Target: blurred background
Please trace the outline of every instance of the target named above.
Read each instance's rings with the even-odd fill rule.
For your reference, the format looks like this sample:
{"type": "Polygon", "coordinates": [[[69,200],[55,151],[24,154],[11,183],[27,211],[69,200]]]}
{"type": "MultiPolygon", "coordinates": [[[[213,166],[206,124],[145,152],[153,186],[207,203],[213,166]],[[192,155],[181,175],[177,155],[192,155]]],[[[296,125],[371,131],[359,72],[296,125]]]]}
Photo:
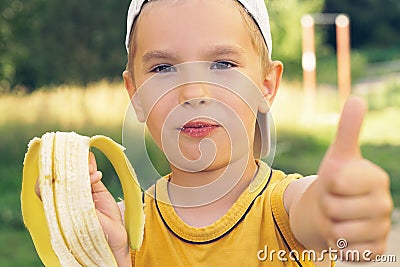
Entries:
{"type": "MultiPolygon", "coordinates": [[[[130,1],[85,0],[54,1],[44,0],[1,0],[0,5],[0,217],[0,266],[41,266],[28,233],[25,229],[22,221],[19,198],[22,176],[22,164],[29,140],[48,131],[75,131],[84,135],[104,134],[121,143],[121,130],[125,112],[129,102],[120,76],[126,65],[125,37],[125,17],[130,1]]],[[[335,133],[338,114],[340,110],[337,92],[336,50],[335,29],[333,25],[320,25],[316,27],[317,78],[318,82],[317,99],[312,116],[303,113],[304,107],[301,60],[301,17],[306,14],[327,13],[347,13],[351,21],[351,54],[353,93],[364,97],[370,106],[364,126],[361,141],[364,156],[383,167],[391,176],[391,189],[396,207],[400,206],[400,0],[357,0],[351,1],[317,0],[310,1],[294,0],[268,0],[274,46],[273,58],[281,60],[285,66],[284,82],[272,110],[277,131],[277,150],[272,167],[289,172],[297,172],[307,175],[316,173],[320,162],[335,133]]],[[[116,198],[123,196],[111,166],[100,153],[95,152],[106,183],[116,198]]],[[[155,152],[154,144],[147,145],[156,160],[162,157],[155,152]]],[[[164,173],[168,170],[161,163],[160,170],[164,173]]]]}

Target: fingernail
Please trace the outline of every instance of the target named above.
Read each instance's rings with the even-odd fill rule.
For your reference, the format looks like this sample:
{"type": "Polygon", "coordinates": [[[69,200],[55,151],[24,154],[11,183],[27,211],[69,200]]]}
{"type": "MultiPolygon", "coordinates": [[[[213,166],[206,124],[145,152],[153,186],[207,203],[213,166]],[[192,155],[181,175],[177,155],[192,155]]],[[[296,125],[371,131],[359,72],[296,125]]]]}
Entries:
{"type": "Polygon", "coordinates": [[[102,178],[102,172],[101,171],[97,171],[96,174],[99,180],[102,178]]]}

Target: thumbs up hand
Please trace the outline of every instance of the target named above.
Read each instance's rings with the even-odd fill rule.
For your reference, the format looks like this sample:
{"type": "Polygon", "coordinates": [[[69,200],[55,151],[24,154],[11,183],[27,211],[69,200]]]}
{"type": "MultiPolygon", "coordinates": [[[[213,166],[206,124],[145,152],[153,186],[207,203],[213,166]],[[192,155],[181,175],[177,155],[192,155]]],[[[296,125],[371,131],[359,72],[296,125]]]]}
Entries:
{"type": "Polygon", "coordinates": [[[382,169],[362,157],[358,143],[358,138],[364,116],[366,112],[366,106],[362,99],[351,97],[346,103],[343,109],[336,138],[327,152],[320,166],[317,179],[308,188],[316,198],[317,204],[315,210],[317,217],[317,226],[321,236],[329,246],[336,249],[336,241],[342,238],[346,239],[348,249],[363,251],[370,250],[374,255],[383,253],[385,249],[386,238],[390,229],[390,217],[393,204],[389,190],[389,177],[382,169]]]}

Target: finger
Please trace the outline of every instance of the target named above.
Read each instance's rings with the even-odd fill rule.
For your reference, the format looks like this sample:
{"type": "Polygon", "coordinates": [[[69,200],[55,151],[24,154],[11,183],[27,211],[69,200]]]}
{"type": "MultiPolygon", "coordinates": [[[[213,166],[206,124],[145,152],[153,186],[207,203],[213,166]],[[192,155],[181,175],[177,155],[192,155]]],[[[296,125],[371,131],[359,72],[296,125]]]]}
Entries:
{"type": "Polygon", "coordinates": [[[102,172],[101,171],[97,171],[91,174],[90,175],[90,181],[92,186],[101,180],[102,176],[102,172]]]}
{"type": "Polygon", "coordinates": [[[121,216],[118,214],[115,215],[119,218],[113,218],[113,216],[109,216],[105,214],[98,210],[96,210],[97,215],[100,223],[103,229],[105,236],[107,237],[107,241],[112,251],[118,250],[121,246],[122,245],[127,243],[127,234],[125,228],[124,228],[122,223],[115,223],[118,222],[122,222],[121,216]]]}
{"type": "Polygon", "coordinates": [[[337,222],[349,220],[356,220],[372,218],[385,217],[389,217],[391,213],[391,203],[390,199],[385,198],[381,198],[375,199],[375,196],[370,194],[361,196],[351,197],[345,197],[334,195],[328,194],[323,197],[321,204],[321,208],[326,216],[331,220],[337,222]]]}
{"type": "Polygon", "coordinates": [[[94,152],[89,152],[89,173],[92,174],[97,171],[97,165],[95,157],[93,153],[94,152]]]}
{"type": "Polygon", "coordinates": [[[335,156],[337,156],[344,160],[348,159],[352,157],[360,157],[360,152],[358,142],[358,140],[362,124],[367,108],[365,101],[358,97],[350,97],[346,102],[343,108],[341,116],[339,123],[337,135],[335,140],[331,146],[331,152],[335,156]]]}
{"type": "Polygon", "coordinates": [[[93,174],[92,174],[90,178],[91,180],[92,193],[93,195],[97,193],[108,192],[108,191],[105,185],[101,182],[102,174],[100,171],[98,171],[93,174]]]}
{"type": "Polygon", "coordinates": [[[377,218],[379,219],[365,220],[352,220],[338,223],[334,223],[333,234],[337,239],[344,238],[348,241],[349,244],[371,242],[385,238],[388,234],[390,230],[391,225],[390,221],[385,218],[377,218]]]}
{"type": "Polygon", "coordinates": [[[113,196],[106,189],[102,182],[101,181],[97,183],[97,186],[101,192],[93,192],[92,195],[93,202],[95,206],[96,209],[103,214],[117,221],[122,221],[120,210],[113,196]]]}
{"type": "Polygon", "coordinates": [[[334,171],[335,178],[330,180],[329,185],[329,189],[330,193],[342,196],[352,196],[368,194],[372,192],[377,192],[377,190],[384,191],[388,190],[389,184],[389,178],[386,172],[377,166],[365,159],[351,161],[343,166],[339,169],[334,171]]]}

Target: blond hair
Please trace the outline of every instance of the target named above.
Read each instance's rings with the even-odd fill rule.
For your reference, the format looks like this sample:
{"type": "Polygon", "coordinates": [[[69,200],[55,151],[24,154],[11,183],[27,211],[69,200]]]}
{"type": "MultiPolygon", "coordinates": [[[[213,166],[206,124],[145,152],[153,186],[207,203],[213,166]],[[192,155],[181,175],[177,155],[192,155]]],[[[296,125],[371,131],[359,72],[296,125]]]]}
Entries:
{"type": "MultiPolygon", "coordinates": [[[[254,20],[244,7],[237,1],[233,0],[234,3],[241,15],[244,22],[249,30],[252,41],[253,46],[257,52],[259,56],[260,61],[261,71],[265,74],[269,66],[271,61],[269,56],[269,52],[263,36],[258,26],[254,20]]],[[[132,27],[129,40],[130,40],[129,45],[129,52],[127,57],[127,61],[126,70],[127,70],[133,73],[133,60],[135,55],[136,37],[136,26],[139,16],[134,23],[132,27]]],[[[150,1],[155,2],[156,0],[150,1]]]]}

